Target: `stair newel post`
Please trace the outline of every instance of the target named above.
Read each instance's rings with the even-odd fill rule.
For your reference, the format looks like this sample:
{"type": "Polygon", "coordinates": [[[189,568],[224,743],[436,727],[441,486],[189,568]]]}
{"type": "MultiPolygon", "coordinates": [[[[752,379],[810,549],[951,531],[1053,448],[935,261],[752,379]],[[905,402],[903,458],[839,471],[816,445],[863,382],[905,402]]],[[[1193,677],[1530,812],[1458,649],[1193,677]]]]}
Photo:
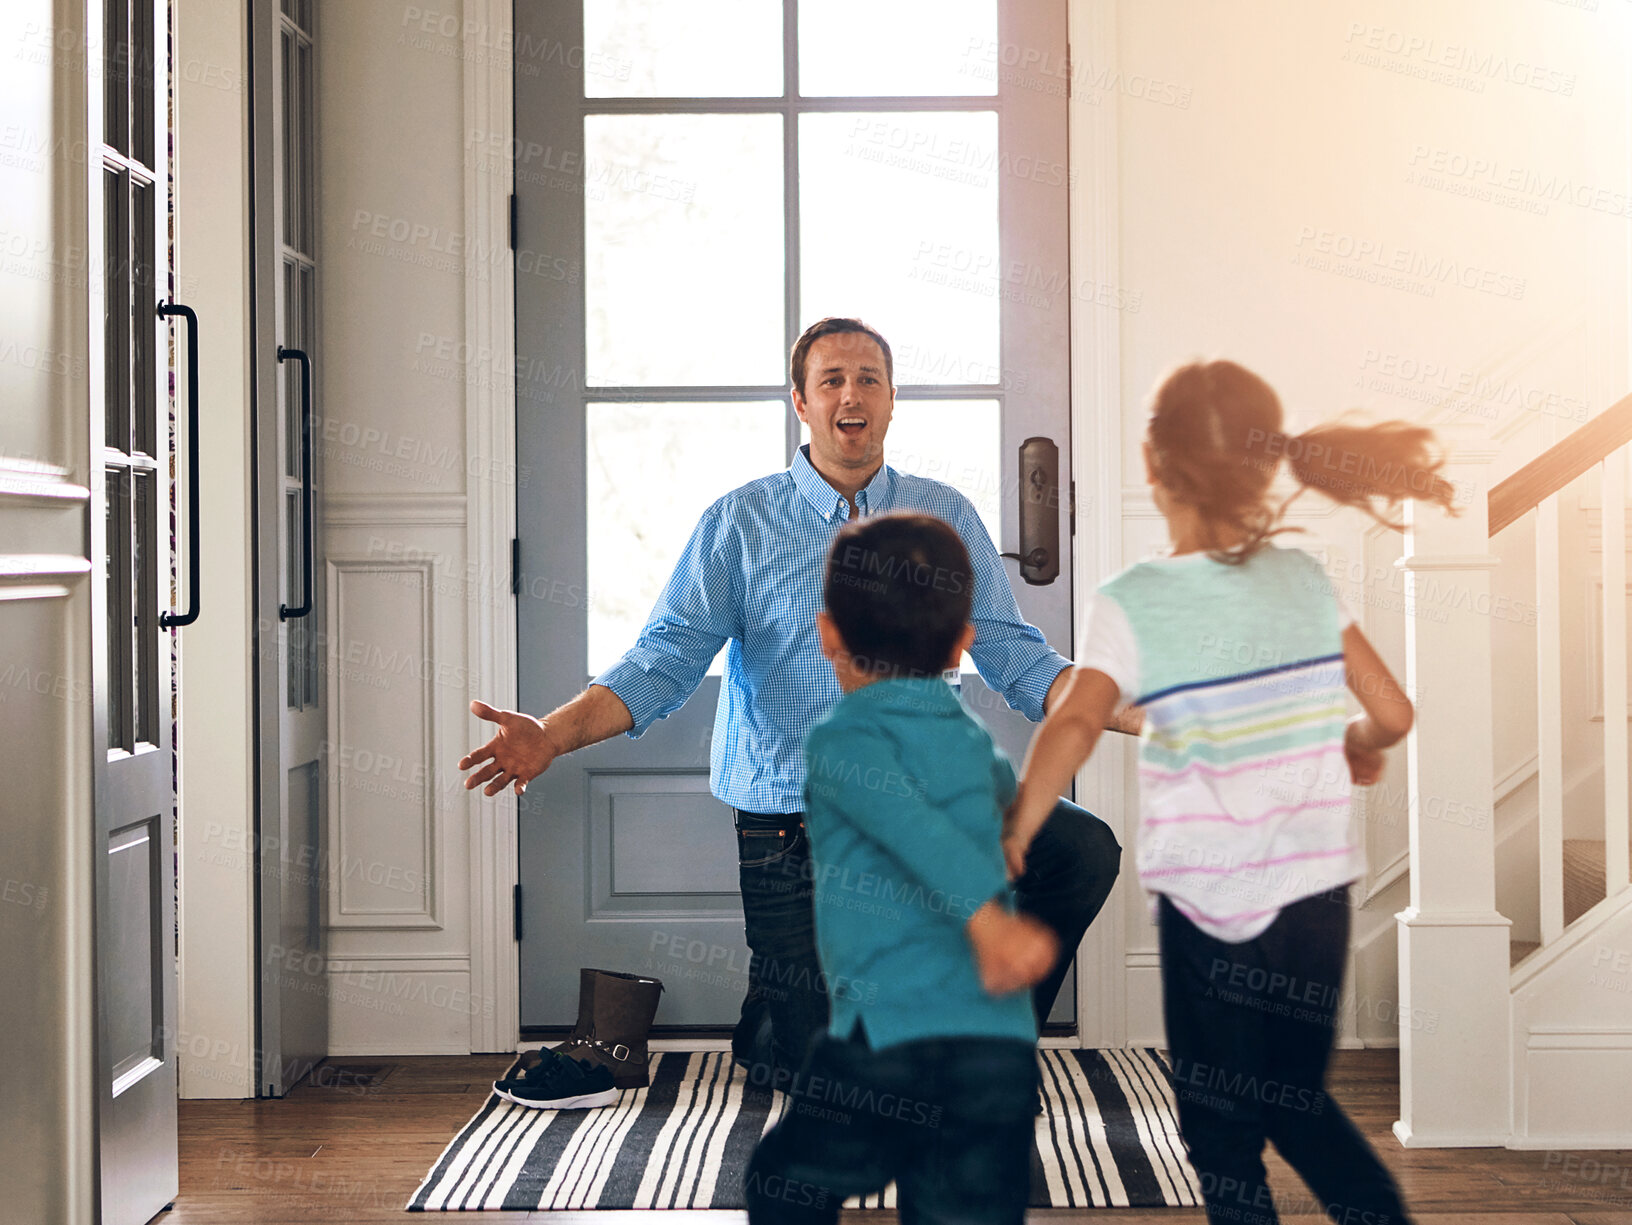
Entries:
{"type": "Polygon", "coordinates": [[[1406,683],[1418,709],[1408,740],[1410,904],[1399,916],[1401,1114],[1394,1132],[1408,1148],[1503,1145],[1511,1132],[1509,921],[1495,910],[1495,862],[1491,616],[1491,573],[1498,560],[1489,553],[1487,504],[1492,449],[1481,427],[1435,426],[1451,456],[1444,473],[1457,485],[1459,515],[1453,519],[1436,507],[1412,503],[1406,510],[1406,551],[1401,560],[1406,602],[1406,683]]]}

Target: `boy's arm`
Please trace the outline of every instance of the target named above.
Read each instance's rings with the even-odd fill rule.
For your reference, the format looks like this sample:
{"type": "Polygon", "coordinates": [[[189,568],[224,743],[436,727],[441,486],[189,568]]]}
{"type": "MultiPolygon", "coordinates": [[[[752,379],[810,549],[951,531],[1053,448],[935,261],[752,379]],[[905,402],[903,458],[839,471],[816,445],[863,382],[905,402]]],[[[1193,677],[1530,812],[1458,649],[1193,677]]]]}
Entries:
{"type": "Polygon", "coordinates": [[[943,898],[936,904],[963,920],[1008,886],[997,841],[985,845],[941,815],[924,798],[924,780],[908,775],[894,747],[885,738],[858,730],[817,727],[806,741],[807,799],[821,799],[823,810],[860,830],[894,859],[910,881],[943,898]]]}

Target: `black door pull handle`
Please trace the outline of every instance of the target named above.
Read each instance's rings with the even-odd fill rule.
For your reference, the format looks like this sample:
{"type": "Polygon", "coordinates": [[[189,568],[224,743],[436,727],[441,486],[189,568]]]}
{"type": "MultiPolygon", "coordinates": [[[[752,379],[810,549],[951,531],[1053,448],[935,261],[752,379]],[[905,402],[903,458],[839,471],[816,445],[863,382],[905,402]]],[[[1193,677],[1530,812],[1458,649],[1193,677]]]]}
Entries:
{"type": "Polygon", "coordinates": [[[188,435],[188,608],[183,614],[167,611],[160,613],[159,622],[162,628],[185,627],[196,621],[201,610],[200,478],[198,320],[196,312],[190,307],[172,302],[159,303],[156,313],[161,317],[179,316],[185,320],[187,335],[188,435]]]}
{"type": "Polygon", "coordinates": [[[301,368],[302,500],[301,504],[303,580],[302,602],[299,606],[279,605],[280,620],[298,619],[308,615],[312,608],[313,572],[312,539],[313,477],[313,451],[311,421],[311,362],[307,353],[299,349],[279,346],[276,355],[280,363],[291,359],[297,361],[301,368]]]}

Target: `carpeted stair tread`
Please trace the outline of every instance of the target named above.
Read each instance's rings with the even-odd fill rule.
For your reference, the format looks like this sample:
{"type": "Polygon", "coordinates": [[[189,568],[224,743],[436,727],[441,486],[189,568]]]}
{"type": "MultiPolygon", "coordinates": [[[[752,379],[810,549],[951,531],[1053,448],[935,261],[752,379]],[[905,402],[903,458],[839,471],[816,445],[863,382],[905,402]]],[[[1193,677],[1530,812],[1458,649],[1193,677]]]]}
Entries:
{"type": "Polygon", "coordinates": [[[1566,839],[1563,844],[1563,885],[1564,921],[1566,925],[1572,923],[1605,898],[1606,844],[1605,840],[1566,839]]]}

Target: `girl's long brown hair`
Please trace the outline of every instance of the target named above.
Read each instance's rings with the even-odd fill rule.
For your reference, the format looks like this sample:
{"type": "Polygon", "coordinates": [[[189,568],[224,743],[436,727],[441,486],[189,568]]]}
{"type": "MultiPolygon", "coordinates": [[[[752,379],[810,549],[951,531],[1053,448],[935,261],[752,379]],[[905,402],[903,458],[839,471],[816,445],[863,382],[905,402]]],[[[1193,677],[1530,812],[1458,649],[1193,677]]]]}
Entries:
{"type": "Polygon", "coordinates": [[[1454,485],[1438,473],[1446,461],[1431,430],[1400,420],[1369,424],[1343,417],[1291,437],[1283,432],[1280,398],[1262,378],[1234,362],[1222,360],[1184,364],[1169,374],[1155,392],[1147,433],[1154,475],[1174,499],[1197,509],[1220,561],[1242,562],[1285,528],[1279,523],[1289,503],[1304,489],[1315,489],[1338,503],[1362,509],[1382,524],[1400,530],[1393,516],[1407,499],[1430,502],[1456,514],[1454,485]],[[1283,458],[1300,488],[1277,507],[1268,495],[1275,474],[1283,458]]]}

